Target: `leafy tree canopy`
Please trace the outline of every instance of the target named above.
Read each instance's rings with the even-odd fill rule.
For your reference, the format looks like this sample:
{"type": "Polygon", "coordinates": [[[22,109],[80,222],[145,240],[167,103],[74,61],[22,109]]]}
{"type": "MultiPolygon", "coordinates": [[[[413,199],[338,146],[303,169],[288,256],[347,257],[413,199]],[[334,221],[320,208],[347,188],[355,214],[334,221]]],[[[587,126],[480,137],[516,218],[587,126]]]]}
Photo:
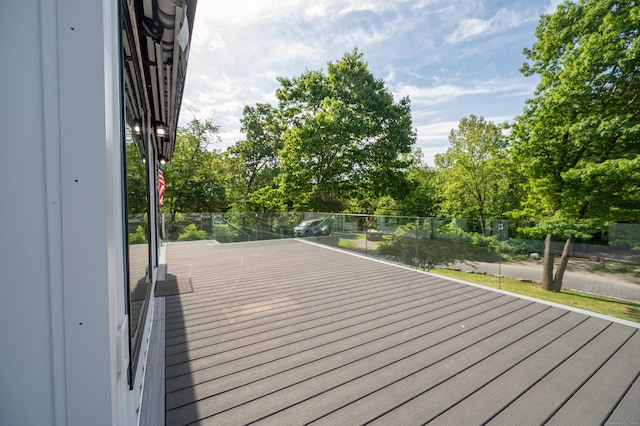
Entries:
{"type": "Polygon", "coordinates": [[[445,153],[436,155],[435,160],[440,192],[442,199],[441,209],[448,214],[459,217],[478,217],[484,229],[484,218],[492,216],[501,216],[506,209],[509,184],[507,169],[505,171],[507,139],[502,132],[503,126],[487,121],[482,117],[472,116],[461,120],[457,129],[453,129],[449,136],[450,146],[445,153]]]}
{"type": "Polygon", "coordinates": [[[163,208],[172,212],[212,212],[221,211],[226,207],[224,183],[220,171],[220,153],[209,149],[211,143],[217,136],[220,129],[209,120],[194,119],[185,127],[180,127],[177,133],[173,159],[163,167],[163,171],[167,188],[164,197],[165,203],[163,208]]]}
{"type": "Polygon", "coordinates": [[[640,118],[640,7],[633,0],[582,0],[562,3],[553,15],[543,15],[536,30],[537,42],[524,52],[529,61],[521,68],[525,75],[539,74],[541,81],[517,124],[515,151],[528,182],[527,216],[541,218],[557,215],[576,220],[597,217],[613,220],[636,220],[640,218],[637,201],[639,192],[640,118]]]}
{"type": "Polygon", "coordinates": [[[295,78],[279,78],[281,86],[276,93],[279,100],[279,110],[283,121],[282,148],[279,152],[282,172],[277,180],[278,194],[286,196],[282,203],[293,209],[326,210],[342,210],[342,202],[350,198],[361,198],[364,191],[369,196],[395,195],[406,189],[403,170],[411,164],[411,149],[415,142],[415,135],[412,129],[409,98],[403,98],[397,104],[381,80],[376,80],[370,72],[361,54],[356,50],[334,63],[329,63],[326,75],[319,71],[309,71],[295,78]]]}
{"type": "Polygon", "coordinates": [[[533,98],[528,102],[523,114],[517,121],[514,145],[514,154],[527,181],[524,215],[538,219],[547,232],[542,283],[542,288],[557,291],[562,287],[562,279],[574,239],[602,220],[637,220],[640,216],[640,206],[637,202],[640,192],[640,58],[640,7],[635,0],[580,0],[575,2],[564,1],[553,15],[542,15],[536,30],[536,43],[524,52],[529,61],[521,68],[525,75],[539,75],[541,79],[533,98]],[[554,235],[567,238],[562,257],[554,277],[552,243],[554,235]]]}
{"type": "Polygon", "coordinates": [[[237,142],[224,153],[225,162],[228,169],[227,194],[232,209],[236,211],[270,211],[259,193],[263,188],[271,186],[274,179],[280,172],[278,151],[282,148],[282,135],[284,128],[278,111],[269,104],[258,104],[254,107],[246,106],[243,111],[242,125],[241,130],[246,136],[246,140],[237,142]]]}

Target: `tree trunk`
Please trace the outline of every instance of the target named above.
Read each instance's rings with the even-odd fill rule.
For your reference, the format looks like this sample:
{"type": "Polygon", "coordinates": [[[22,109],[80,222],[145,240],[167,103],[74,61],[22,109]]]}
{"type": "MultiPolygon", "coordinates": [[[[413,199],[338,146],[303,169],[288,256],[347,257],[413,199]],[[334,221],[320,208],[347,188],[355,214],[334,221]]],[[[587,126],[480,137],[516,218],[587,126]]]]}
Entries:
{"type": "Polygon", "coordinates": [[[575,237],[571,237],[566,240],[561,258],[554,277],[552,284],[552,291],[560,292],[563,282],[563,277],[567,267],[572,250],[573,244],[575,240],[575,237]]]}
{"type": "Polygon", "coordinates": [[[574,237],[571,237],[566,240],[561,258],[554,276],[554,265],[553,238],[553,234],[547,234],[545,241],[545,245],[543,269],[543,273],[541,285],[541,289],[555,292],[559,292],[562,288],[564,274],[566,270],[570,257],[575,239],[574,237]]]}
{"type": "Polygon", "coordinates": [[[554,291],[553,288],[553,275],[554,261],[553,240],[553,236],[550,232],[546,237],[545,241],[545,245],[543,261],[543,273],[542,277],[541,288],[544,290],[554,291]]]}
{"type": "Polygon", "coordinates": [[[484,216],[482,211],[480,211],[479,216],[481,228],[482,235],[486,237],[485,220],[484,216]]]}

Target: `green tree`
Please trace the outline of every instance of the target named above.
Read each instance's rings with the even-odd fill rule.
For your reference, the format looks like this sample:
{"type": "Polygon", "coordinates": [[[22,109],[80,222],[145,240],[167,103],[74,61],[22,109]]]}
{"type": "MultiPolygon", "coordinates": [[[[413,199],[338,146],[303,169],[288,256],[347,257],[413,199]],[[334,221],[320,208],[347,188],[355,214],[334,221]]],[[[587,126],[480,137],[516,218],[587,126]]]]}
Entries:
{"type": "Polygon", "coordinates": [[[480,222],[483,235],[486,235],[485,219],[490,216],[501,216],[507,209],[508,180],[505,171],[507,139],[502,133],[503,127],[471,114],[468,118],[461,119],[457,129],[453,129],[449,136],[450,146],[444,154],[436,154],[435,161],[441,198],[441,210],[451,215],[461,217],[477,217],[480,222]]]}
{"type": "Polygon", "coordinates": [[[263,203],[259,192],[260,188],[271,188],[273,180],[280,172],[278,151],[282,148],[283,127],[277,110],[269,104],[258,104],[254,107],[246,106],[243,111],[242,125],[241,130],[246,136],[246,140],[237,142],[224,153],[225,162],[228,168],[227,196],[234,211],[266,211],[268,206],[263,203]]]}
{"type": "Polygon", "coordinates": [[[357,49],[336,62],[328,64],[327,75],[319,71],[309,71],[296,78],[280,78],[281,87],[277,91],[280,112],[286,126],[282,138],[283,147],[279,152],[282,172],[277,179],[277,187],[269,192],[274,197],[280,197],[281,203],[290,209],[329,210],[343,210],[345,200],[367,197],[393,196],[405,189],[404,170],[411,164],[409,154],[415,141],[415,135],[412,129],[409,98],[403,98],[397,104],[381,80],[375,80],[357,49]]]}
{"type": "Polygon", "coordinates": [[[421,167],[422,151],[418,147],[410,153],[401,155],[408,167],[388,176],[385,182],[392,190],[386,193],[379,191],[371,191],[371,187],[363,185],[350,193],[351,198],[346,201],[344,212],[348,213],[386,215],[416,215],[416,209],[421,210],[429,207],[424,205],[417,206],[414,202],[425,201],[424,194],[419,193],[422,182],[418,182],[416,170],[421,167]]]}
{"type": "Polygon", "coordinates": [[[553,291],[559,291],[575,238],[590,234],[604,220],[637,221],[639,217],[640,155],[640,6],[633,0],[580,0],[574,3],[565,1],[554,14],[542,16],[536,29],[536,43],[524,52],[529,61],[521,69],[526,76],[539,75],[540,81],[533,98],[529,100],[522,116],[518,118],[515,132],[514,153],[527,180],[526,188],[527,198],[522,214],[540,221],[539,229],[546,234],[542,288],[553,291]],[[554,259],[553,240],[558,237],[565,239],[564,249],[554,276],[554,259]]]}
{"type": "Polygon", "coordinates": [[[222,161],[219,153],[209,149],[212,140],[219,131],[219,127],[215,125],[209,120],[192,119],[187,126],[178,128],[174,153],[170,162],[163,167],[163,171],[167,188],[164,195],[165,209],[173,213],[178,212],[211,212],[224,211],[226,207],[224,181],[221,175],[222,161]]]}
{"type": "Polygon", "coordinates": [[[126,169],[127,177],[127,208],[129,213],[146,213],[148,209],[147,184],[146,164],[143,160],[140,147],[128,131],[125,144],[126,153],[126,159],[127,165],[126,169]]]}
{"type": "Polygon", "coordinates": [[[441,201],[437,186],[436,173],[434,168],[426,165],[419,165],[409,169],[407,173],[407,178],[410,185],[410,193],[400,202],[401,207],[399,215],[410,216],[431,217],[436,216],[441,201]]]}
{"type": "Polygon", "coordinates": [[[380,215],[431,217],[436,216],[439,210],[439,205],[440,201],[439,196],[435,169],[429,166],[417,164],[407,170],[405,176],[407,187],[407,192],[403,197],[395,198],[388,196],[382,197],[377,200],[373,214],[380,215]]]}

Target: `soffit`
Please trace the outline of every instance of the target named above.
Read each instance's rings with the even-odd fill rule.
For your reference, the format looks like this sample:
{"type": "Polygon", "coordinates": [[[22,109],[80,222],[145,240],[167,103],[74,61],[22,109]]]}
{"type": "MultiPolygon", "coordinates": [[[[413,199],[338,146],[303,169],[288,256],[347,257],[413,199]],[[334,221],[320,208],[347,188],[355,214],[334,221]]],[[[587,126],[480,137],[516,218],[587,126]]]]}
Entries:
{"type": "Polygon", "coordinates": [[[148,132],[151,142],[155,146],[159,156],[170,159],[173,154],[179,112],[184,88],[189,50],[197,0],[123,0],[122,16],[123,26],[123,35],[122,39],[124,59],[123,77],[125,81],[126,121],[133,130],[135,124],[141,124],[143,132],[148,132]],[[161,125],[166,129],[165,136],[159,136],[156,131],[161,125]]]}

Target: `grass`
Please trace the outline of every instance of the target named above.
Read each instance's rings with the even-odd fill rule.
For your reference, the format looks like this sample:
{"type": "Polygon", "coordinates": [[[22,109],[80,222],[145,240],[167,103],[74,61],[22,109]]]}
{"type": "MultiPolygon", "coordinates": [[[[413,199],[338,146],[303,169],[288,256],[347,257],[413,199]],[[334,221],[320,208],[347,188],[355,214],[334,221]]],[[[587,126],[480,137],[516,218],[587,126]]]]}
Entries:
{"type": "MultiPolygon", "coordinates": [[[[499,278],[495,276],[453,270],[441,268],[435,268],[430,271],[438,274],[489,287],[497,288],[517,294],[585,310],[600,314],[635,322],[640,323],[640,304],[569,290],[563,290],[557,293],[542,290],[538,284],[509,278],[499,278]]],[[[339,236],[337,246],[343,249],[364,252],[364,233],[355,233],[339,236]]],[[[368,250],[372,252],[376,249],[379,242],[368,241],[368,250]]]]}
{"type": "Polygon", "coordinates": [[[337,244],[338,247],[343,249],[356,251],[360,251],[364,252],[366,246],[368,245],[368,250],[375,250],[378,242],[373,242],[369,241],[365,242],[365,233],[350,233],[348,234],[340,234],[337,244]]]}
{"type": "Polygon", "coordinates": [[[355,250],[358,248],[358,244],[355,242],[351,240],[353,239],[340,238],[337,245],[341,248],[349,250],[355,250]]]}
{"type": "Polygon", "coordinates": [[[434,268],[431,272],[441,275],[493,288],[497,288],[514,293],[585,310],[634,322],[640,322],[640,304],[567,290],[556,293],[542,290],[538,284],[525,282],[509,278],[499,278],[495,276],[464,272],[440,268],[434,268]]]}
{"type": "Polygon", "coordinates": [[[624,274],[636,278],[640,276],[640,275],[637,271],[640,269],[638,264],[628,264],[608,262],[605,267],[599,264],[591,268],[594,271],[613,273],[624,274]]]}

